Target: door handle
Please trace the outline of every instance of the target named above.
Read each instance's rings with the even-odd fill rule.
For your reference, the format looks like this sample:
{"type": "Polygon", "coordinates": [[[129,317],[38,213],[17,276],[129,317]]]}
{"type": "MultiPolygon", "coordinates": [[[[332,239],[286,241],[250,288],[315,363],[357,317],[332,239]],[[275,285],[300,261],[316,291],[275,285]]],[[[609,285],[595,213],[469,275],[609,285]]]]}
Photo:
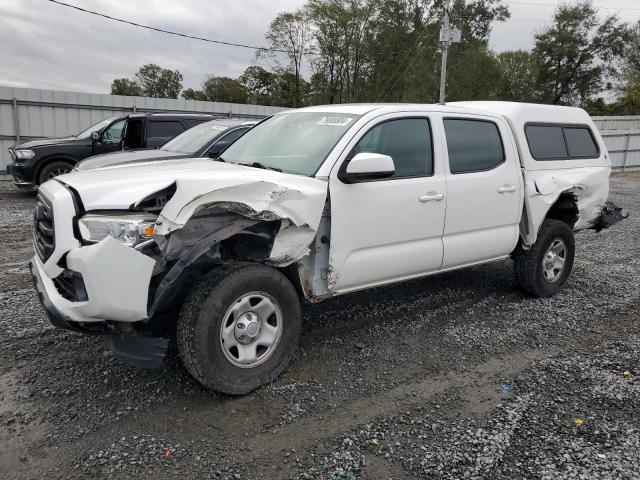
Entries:
{"type": "Polygon", "coordinates": [[[431,201],[441,201],[444,197],[444,193],[428,192],[428,193],[419,197],[418,198],[419,202],[424,203],[431,201]]]}
{"type": "Polygon", "coordinates": [[[497,192],[503,194],[501,193],[514,192],[517,190],[517,187],[513,185],[508,185],[506,184],[499,188],[498,188],[497,192]]]}

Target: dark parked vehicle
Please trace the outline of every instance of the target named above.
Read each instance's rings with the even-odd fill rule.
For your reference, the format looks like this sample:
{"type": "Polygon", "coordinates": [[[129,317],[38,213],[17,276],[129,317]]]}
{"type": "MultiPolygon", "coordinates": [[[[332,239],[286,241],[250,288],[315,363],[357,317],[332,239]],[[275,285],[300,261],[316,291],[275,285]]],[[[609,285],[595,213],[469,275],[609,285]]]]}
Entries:
{"type": "Polygon", "coordinates": [[[7,168],[17,187],[30,189],[44,182],[48,179],[70,171],[77,162],[91,156],[122,150],[160,147],[177,135],[192,127],[215,118],[215,116],[206,114],[133,114],[125,116],[112,117],[101,121],[76,135],[64,138],[48,138],[26,142],[9,149],[13,162],[7,168]]]}
{"type": "Polygon", "coordinates": [[[215,158],[230,145],[258,122],[244,119],[229,118],[227,119],[216,119],[196,126],[182,133],[171,140],[158,149],[152,150],[140,150],[119,152],[95,156],[84,160],[77,164],[74,170],[88,170],[115,165],[121,165],[149,161],[157,161],[183,158],[204,157],[210,157],[215,158]]]}

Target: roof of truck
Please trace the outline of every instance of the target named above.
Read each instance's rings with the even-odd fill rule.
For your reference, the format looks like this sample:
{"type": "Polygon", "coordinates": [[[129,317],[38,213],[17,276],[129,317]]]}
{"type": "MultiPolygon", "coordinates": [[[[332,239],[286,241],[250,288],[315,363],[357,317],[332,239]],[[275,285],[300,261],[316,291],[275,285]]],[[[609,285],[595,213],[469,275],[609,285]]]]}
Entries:
{"type": "Polygon", "coordinates": [[[360,104],[337,104],[308,107],[296,110],[290,110],[284,113],[299,111],[337,113],[363,115],[379,109],[382,113],[390,113],[399,109],[405,110],[429,110],[456,113],[464,113],[489,114],[503,116],[517,123],[536,122],[560,122],[585,123],[589,117],[585,111],[579,108],[550,105],[512,102],[486,101],[470,101],[466,102],[454,102],[443,104],[376,103],[360,104]]]}

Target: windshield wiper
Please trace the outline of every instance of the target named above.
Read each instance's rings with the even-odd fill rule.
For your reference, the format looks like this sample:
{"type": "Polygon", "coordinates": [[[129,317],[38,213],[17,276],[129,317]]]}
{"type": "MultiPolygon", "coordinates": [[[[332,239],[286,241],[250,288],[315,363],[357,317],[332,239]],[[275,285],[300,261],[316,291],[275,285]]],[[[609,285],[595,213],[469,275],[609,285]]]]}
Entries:
{"type": "Polygon", "coordinates": [[[275,167],[267,166],[259,162],[254,162],[247,166],[250,166],[256,168],[258,168],[276,171],[278,172],[282,172],[282,169],[275,167]]]}

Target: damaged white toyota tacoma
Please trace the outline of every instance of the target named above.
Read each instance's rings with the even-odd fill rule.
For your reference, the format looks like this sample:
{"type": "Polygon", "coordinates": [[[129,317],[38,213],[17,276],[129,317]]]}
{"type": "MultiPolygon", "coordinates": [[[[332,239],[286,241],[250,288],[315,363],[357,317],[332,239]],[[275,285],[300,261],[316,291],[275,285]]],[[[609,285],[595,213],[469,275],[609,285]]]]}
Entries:
{"type": "Polygon", "coordinates": [[[601,230],[624,218],[619,208],[607,202],[610,161],[607,150],[590,117],[581,109],[512,103],[472,102],[443,105],[335,105],[286,111],[261,122],[226,150],[219,159],[178,160],[108,167],[60,176],[41,185],[37,198],[34,239],[36,254],[30,263],[34,282],[50,321],[57,326],[106,337],[118,358],[143,366],[159,366],[173,334],[182,360],[190,373],[206,387],[231,394],[244,394],[275,379],[287,366],[295,350],[301,326],[301,300],[315,302],[341,294],[512,257],[517,280],[528,293],[545,297],[559,292],[571,271],[575,253],[574,231],[585,229],[601,230]]]}

